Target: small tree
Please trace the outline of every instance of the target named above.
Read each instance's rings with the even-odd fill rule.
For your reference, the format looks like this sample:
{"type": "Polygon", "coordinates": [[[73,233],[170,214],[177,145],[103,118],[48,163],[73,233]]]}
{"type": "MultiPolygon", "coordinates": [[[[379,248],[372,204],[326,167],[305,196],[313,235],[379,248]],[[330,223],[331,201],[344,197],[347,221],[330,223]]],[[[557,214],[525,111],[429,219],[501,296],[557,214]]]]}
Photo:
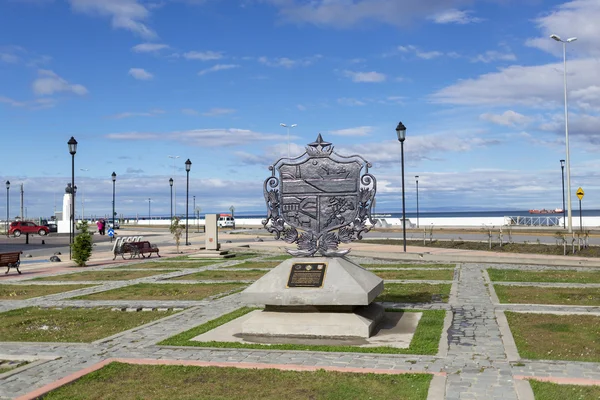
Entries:
{"type": "Polygon", "coordinates": [[[88,229],[88,225],[87,221],[82,221],[77,224],[77,227],[81,232],[77,234],[72,245],[72,258],[75,262],[77,266],[84,267],[86,266],[86,262],[90,259],[92,253],[93,245],[91,235],[88,229]]]}
{"type": "Polygon", "coordinates": [[[179,253],[179,249],[181,237],[185,227],[184,225],[180,225],[180,218],[176,216],[172,218],[172,222],[170,227],[170,231],[173,235],[174,241],[175,239],[176,245],[177,253],[179,253]]]}

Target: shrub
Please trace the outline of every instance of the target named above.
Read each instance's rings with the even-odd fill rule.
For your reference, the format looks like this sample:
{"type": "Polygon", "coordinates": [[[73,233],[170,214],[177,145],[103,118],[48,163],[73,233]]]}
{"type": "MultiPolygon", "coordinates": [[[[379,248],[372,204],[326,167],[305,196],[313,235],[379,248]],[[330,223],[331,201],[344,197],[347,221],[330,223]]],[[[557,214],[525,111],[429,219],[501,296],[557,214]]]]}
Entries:
{"type": "Polygon", "coordinates": [[[181,237],[184,229],[185,229],[185,225],[180,225],[180,218],[176,216],[174,216],[170,227],[170,231],[173,235],[176,245],[177,253],[179,253],[179,249],[181,237]]]}
{"type": "Polygon", "coordinates": [[[93,247],[92,238],[90,233],[88,229],[88,225],[87,221],[83,221],[77,224],[77,228],[81,231],[76,236],[72,245],[72,258],[78,266],[82,267],[86,266],[86,262],[90,259],[92,252],[93,247]]]}

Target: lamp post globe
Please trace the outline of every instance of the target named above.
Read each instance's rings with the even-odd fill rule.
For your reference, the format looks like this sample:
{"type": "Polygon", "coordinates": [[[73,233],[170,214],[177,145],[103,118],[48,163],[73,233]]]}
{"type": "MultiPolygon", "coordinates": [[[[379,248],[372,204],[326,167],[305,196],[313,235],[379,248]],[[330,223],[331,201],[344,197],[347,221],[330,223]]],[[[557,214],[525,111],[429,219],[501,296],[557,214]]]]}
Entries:
{"type": "Polygon", "coordinates": [[[402,193],[402,221],[401,221],[403,233],[403,249],[406,253],[406,233],[405,194],[404,164],[404,142],[406,138],[406,129],[405,125],[401,122],[399,122],[396,128],[396,132],[398,140],[401,144],[401,171],[402,193]]]}
{"type": "Polygon", "coordinates": [[[189,219],[189,173],[191,169],[192,162],[188,159],[187,159],[185,163],[186,175],[186,239],[185,243],[186,245],[190,245],[189,241],[188,241],[189,219]]]}

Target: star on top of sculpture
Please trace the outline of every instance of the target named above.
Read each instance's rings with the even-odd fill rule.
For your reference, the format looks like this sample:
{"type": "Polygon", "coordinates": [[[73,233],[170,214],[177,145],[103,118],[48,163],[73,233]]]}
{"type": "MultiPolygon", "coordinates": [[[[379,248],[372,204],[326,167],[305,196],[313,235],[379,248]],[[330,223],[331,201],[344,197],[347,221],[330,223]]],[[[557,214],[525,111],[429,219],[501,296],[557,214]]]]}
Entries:
{"type": "Polygon", "coordinates": [[[308,144],[308,147],[306,147],[307,153],[311,156],[316,156],[325,157],[329,156],[333,152],[333,148],[332,143],[324,141],[320,133],[319,132],[317,139],[313,142],[308,144]]]}

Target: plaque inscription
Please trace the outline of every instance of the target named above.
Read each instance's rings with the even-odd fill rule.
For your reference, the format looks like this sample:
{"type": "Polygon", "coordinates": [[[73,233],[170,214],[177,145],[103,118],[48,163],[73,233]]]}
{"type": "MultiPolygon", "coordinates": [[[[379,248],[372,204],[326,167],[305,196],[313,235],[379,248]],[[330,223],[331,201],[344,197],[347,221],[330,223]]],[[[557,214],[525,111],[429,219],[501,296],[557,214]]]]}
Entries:
{"type": "Polygon", "coordinates": [[[327,263],[294,263],[290,271],[287,286],[289,288],[298,288],[309,287],[318,288],[322,287],[326,271],[327,263]]]}

